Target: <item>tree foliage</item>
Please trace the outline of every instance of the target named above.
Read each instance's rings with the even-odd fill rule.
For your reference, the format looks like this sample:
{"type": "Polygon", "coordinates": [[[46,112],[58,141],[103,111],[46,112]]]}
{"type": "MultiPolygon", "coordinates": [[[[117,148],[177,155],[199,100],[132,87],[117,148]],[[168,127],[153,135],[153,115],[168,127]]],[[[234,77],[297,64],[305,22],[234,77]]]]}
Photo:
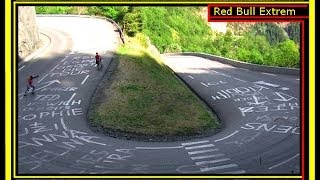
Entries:
{"type": "Polygon", "coordinates": [[[275,44],[283,42],[287,39],[286,32],[280,27],[274,23],[257,23],[252,27],[252,31],[251,32],[255,35],[261,35],[265,36],[270,43],[274,45],[275,44]]]}
{"type": "Polygon", "coordinates": [[[291,23],[287,26],[286,30],[290,39],[297,43],[300,43],[300,23],[291,23]]]}
{"type": "Polygon", "coordinates": [[[72,14],[75,10],[75,8],[70,6],[36,6],[35,9],[37,14],[72,14]]]}

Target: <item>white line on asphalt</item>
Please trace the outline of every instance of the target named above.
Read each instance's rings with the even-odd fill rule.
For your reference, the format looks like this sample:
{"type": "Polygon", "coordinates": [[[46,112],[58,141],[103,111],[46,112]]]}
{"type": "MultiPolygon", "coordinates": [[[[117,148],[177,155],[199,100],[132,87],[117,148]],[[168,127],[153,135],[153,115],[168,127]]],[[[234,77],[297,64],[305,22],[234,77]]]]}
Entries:
{"type": "Polygon", "coordinates": [[[67,102],[66,105],[69,106],[69,104],[76,94],[75,92],[67,102]]]}
{"type": "Polygon", "coordinates": [[[233,171],[220,173],[223,174],[242,174],[247,172],[244,170],[239,170],[237,171],[233,171]]]}
{"type": "Polygon", "coordinates": [[[204,153],[216,151],[218,151],[218,149],[207,149],[209,150],[204,150],[196,151],[188,152],[189,155],[192,155],[204,153]]]}
{"type": "Polygon", "coordinates": [[[196,149],[207,147],[212,147],[215,145],[211,144],[206,144],[208,145],[202,145],[198,146],[188,147],[184,148],[187,150],[196,149]]]}
{"type": "Polygon", "coordinates": [[[136,147],[136,149],[140,149],[151,150],[166,149],[172,149],[183,148],[183,146],[176,146],[174,147],[136,147]]]}
{"type": "Polygon", "coordinates": [[[300,155],[299,153],[294,156],[285,161],[282,162],[269,168],[270,169],[272,169],[286,163],[290,161],[300,155]]]}
{"type": "Polygon", "coordinates": [[[185,143],[181,143],[181,145],[185,146],[197,144],[204,143],[209,143],[209,141],[207,140],[203,141],[191,142],[185,143]]]}
{"type": "Polygon", "coordinates": [[[87,79],[89,76],[90,75],[87,75],[84,80],[83,80],[81,84],[85,84],[84,83],[87,79]]]}
{"type": "Polygon", "coordinates": [[[236,167],[239,165],[233,164],[227,164],[229,165],[225,165],[213,167],[200,168],[201,173],[202,172],[213,171],[216,170],[229,168],[236,167]]]}
{"type": "Polygon", "coordinates": [[[203,156],[191,157],[192,160],[207,159],[207,158],[218,157],[224,156],[224,154],[220,153],[221,154],[209,155],[203,156]]]}
{"type": "Polygon", "coordinates": [[[60,62],[64,62],[68,57],[68,54],[67,56],[60,62]]]}
{"type": "Polygon", "coordinates": [[[220,162],[231,160],[228,158],[224,158],[222,159],[207,161],[203,161],[197,162],[194,164],[199,165],[210,164],[220,162]]]}
{"type": "Polygon", "coordinates": [[[58,64],[49,72],[52,72],[55,68],[59,66],[59,64],[58,64]]]}
{"type": "Polygon", "coordinates": [[[188,76],[192,79],[193,79],[195,78],[189,75],[188,76]]]}
{"type": "Polygon", "coordinates": [[[19,71],[25,67],[25,65],[24,65],[17,70],[19,71]]]}
{"type": "Polygon", "coordinates": [[[221,73],[221,75],[227,77],[231,77],[231,76],[224,74],[221,73]]]}
{"type": "Polygon", "coordinates": [[[273,76],[277,76],[275,74],[269,73],[260,73],[263,74],[273,76]]]}
{"type": "Polygon", "coordinates": [[[247,81],[237,78],[234,77],[234,79],[239,80],[237,81],[247,82],[247,81]]]}
{"type": "Polygon", "coordinates": [[[240,68],[238,68],[246,71],[250,71],[248,69],[240,68]]]}
{"type": "Polygon", "coordinates": [[[210,87],[209,86],[202,82],[200,83],[206,87],[210,87]]]}
{"type": "Polygon", "coordinates": [[[285,87],[283,87],[279,89],[283,90],[289,90],[289,88],[285,87]]]}
{"type": "Polygon", "coordinates": [[[39,84],[48,74],[45,75],[45,76],[38,81],[39,84]]]}
{"type": "Polygon", "coordinates": [[[300,81],[299,77],[298,79],[295,80],[300,81]]]}
{"type": "Polygon", "coordinates": [[[280,85],[269,83],[262,81],[255,81],[257,82],[252,82],[256,84],[266,85],[272,87],[280,87],[280,85]]]}
{"type": "Polygon", "coordinates": [[[62,127],[63,125],[64,130],[69,131],[69,130],[65,124],[62,116],[60,120],[61,120],[62,127]]]}
{"type": "Polygon", "coordinates": [[[236,131],[231,134],[220,139],[214,141],[217,142],[218,142],[226,139],[234,135],[240,131],[236,131]]]}

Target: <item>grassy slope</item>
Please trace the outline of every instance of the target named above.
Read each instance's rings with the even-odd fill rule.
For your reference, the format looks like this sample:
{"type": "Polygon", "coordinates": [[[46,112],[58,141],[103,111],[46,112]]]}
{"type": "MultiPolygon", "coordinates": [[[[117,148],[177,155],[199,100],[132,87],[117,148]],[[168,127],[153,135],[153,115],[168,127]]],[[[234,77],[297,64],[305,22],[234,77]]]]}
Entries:
{"type": "Polygon", "coordinates": [[[214,115],[208,111],[202,102],[180,81],[173,74],[161,61],[159,57],[154,57],[144,49],[134,44],[135,46],[128,45],[121,47],[118,51],[119,55],[116,61],[119,61],[114,80],[109,89],[104,90],[108,98],[102,101],[94,111],[89,112],[89,118],[95,123],[103,125],[104,127],[133,133],[154,135],[159,136],[172,135],[191,135],[199,133],[203,133],[218,127],[218,122],[214,115]]]}

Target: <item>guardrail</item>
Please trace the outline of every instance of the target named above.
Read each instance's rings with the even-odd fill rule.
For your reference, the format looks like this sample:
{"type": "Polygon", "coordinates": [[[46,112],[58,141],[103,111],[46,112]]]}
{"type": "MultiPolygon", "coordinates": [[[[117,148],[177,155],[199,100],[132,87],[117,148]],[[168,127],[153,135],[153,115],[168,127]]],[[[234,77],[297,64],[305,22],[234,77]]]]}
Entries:
{"type": "Polygon", "coordinates": [[[182,52],[184,53],[166,53],[162,55],[172,56],[176,55],[183,56],[195,56],[204,58],[216,61],[238,67],[243,68],[269,73],[283,74],[287,75],[291,75],[300,76],[300,69],[292,68],[277,67],[273,66],[260,65],[248,63],[230,59],[223,57],[218,56],[204,53],[186,52],[182,52]]]}
{"type": "Polygon", "coordinates": [[[117,29],[119,33],[120,38],[124,45],[125,43],[125,41],[123,32],[119,25],[114,21],[112,19],[104,17],[98,16],[81,15],[73,15],[57,14],[38,14],[35,16],[43,17],[47,16],[60,17],[58,16],[63,17],[74,17],[89,18],[93,18],[106,20],[112,23],[117,29]]]}

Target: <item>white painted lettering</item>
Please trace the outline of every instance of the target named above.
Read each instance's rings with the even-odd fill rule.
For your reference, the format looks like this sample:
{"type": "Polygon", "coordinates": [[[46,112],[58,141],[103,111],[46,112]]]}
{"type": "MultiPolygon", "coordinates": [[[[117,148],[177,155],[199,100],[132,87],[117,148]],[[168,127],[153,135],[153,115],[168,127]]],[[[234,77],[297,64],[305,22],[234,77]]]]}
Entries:
{"type": "Polygon", "coordinates": [[[277,126],[275,125],[274,125],[270,128],[268,128],[268,124],[262,124],[255,130],[261,130],[262,129],[268,132],[275,128],[277,126]]]}
{"type": "Polygon", "coordinates": [[[243,129],[251,130],[256,128],[255,127],[254,125],[259,125],[262,123],[246,123],[245,125],[246,127],[241,126],[242,130],[243,129]]]}
{"type": "Polygon", "coordinates": [[[281,126],[276,127],[278,128],[273,131],[273,132],[286,133],[293,127],[289,126],[279,125],[281,126]]]}

